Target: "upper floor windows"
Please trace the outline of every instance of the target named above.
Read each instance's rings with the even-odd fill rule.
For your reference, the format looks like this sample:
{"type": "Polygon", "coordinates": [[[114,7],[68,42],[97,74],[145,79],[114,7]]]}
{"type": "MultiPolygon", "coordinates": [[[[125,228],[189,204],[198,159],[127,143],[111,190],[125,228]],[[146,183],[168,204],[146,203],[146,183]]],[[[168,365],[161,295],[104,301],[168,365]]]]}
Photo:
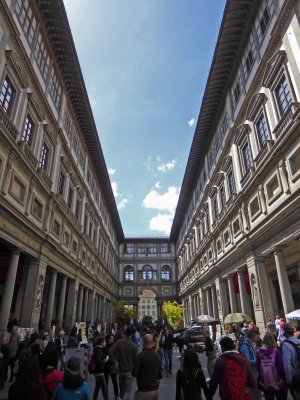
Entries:
{"type": "Polygon", "coordinates": [[[29,145],[32,143],[34,128],[35,127],[32,119],[29,114],[28,114],[25,121],[23,132],[22,136],[25,142],[29,145]]]}
{"type": "Polygon", "coordinates": [[[230,197],[236,190],[235,186],[235,182],[233,173],[232,168],[230,168],[227,173],[227,177],[228,191],[230,197]]]}
{"type": "Polygon", "coordinates": [[[10,113],[12,106],[14,98],[16,92],[14,87],[12,84],[10,79],[6,76],[3,83],[0,96],[0,104],[4,111],[8,113],[10,113]]]}
{"type": "Polygon", "coordinates": [[[21,25],[24,31],[26,37],[30,45],[32,44],[36,27],[36,20],[33,15],[32,11],[27,1],[17,0],[16,0],[15,4],[15,8],[16,14],[21,25]]]}
{"type": "Polygon", "coordinates": [[[166,265],[165,264],[162,268],[161,277],[162,281],[170,281],[171,279],[171,270],[170,266],[166,265]]]}
{"type": "Polygon", "coordinates": [[[58,192],[61,196],[62,195],[64,194],[65,180],[65,176],[63,172],[61,171],[59,176],[58,185],[58,192]]]}
{"type": "Polygon", "coordinates": [[[272,15],[274,11],[274,7],[273,0],[269,0],[267,1],[262,3],[262,6],[259,12],[256,22],[255,26],[259,43],[263,42],[262,41],[270,21],[272,15]]]}
{"type": "Polygon", "coordinates": [[[55,69],[52,69],[50,77],[49,86],[49,92],[50,96],[53,101],[56,108],[58,109],[60,104],[61,90],[60,86],[55,73],[54,70],[55,69]]]}
{"type": "Polygon", "coordinates": [[[212,199],[212,218],[214,223],[218,215],[219,211],[218,206],[217,195],[215,195],[212,199]]]}
{"type": "Polygon", "coordinates": [[[74,195],[74,191],[72,187],[69,187],[68,196],[67,203],[69,208],[72,208],[74,195]]]}
{"type": "Polygon", "coordinates": [[[222,210],[225,207],[226,203],[226,199],[224,186],[223,183],[220,187],[219,191],[220,195],[220,204],[222,210]]]}
{"type": "Polygon", "coordinates": [[[242,146],[241,150],[242,154],[243,163],[245,172],[248,171],[251,166],[253,161],[252,158],[252,154],[249,142],[247,140],[242,146]]]}
{"type": "Polygon", "coordinates": [[[45,142],[44,142],[42,146],[41,152],[40,155],[40,160],[39,167],[45,170],[47,170],[49,158],[49,152],[50,154],[49,148],[45,142]]]}
{"type": "Polygon", "coordinates": [[[150,280],[154,279],[154,275],[152,266],[148,265],[145,265],[143,268],[142,272],[142,276],[143,280],[150,280]]]}
{"type": "Polygon", "coordinates": [[[260,147],[263,147],[267,141],[270,137],[268,125],[264,114],[263,111],[258,118],[255,125],[259,141],[260,147]]]}
{"type": "Polygon", "coordinates": [[[284,73],[282,75],[279,81],[276,86],[274,91],[279,111],[282,116],[289,107],[292,102],[292,98],[290,89],[289,84],[284,73]]]}
{"type": "Polygon", "coordinates": [[[131,265],[127,265],[126,267],[125,265],[124,272],[124,281],[131,282],[134,280],[134,274],[133,267],[131,265]]]}
{"type": "Polygon", "coordinates": [[[44,80],[45,81],[46,81],[48,74],[50,62],[50,57],[49,57],[43,41],[42,38],[41,34],[39,34],[38,37],[36,44],[35,51],[35,59],[44,80]]]}
{"type": "Polygon", "coordinates": [[[246,81],[248,78],[253,65],[256,58],[256,47],[254,39],[252,35],[251,34],[249,43],[247,47],[243,61],[243,71],[245,79],[246,81]]]}

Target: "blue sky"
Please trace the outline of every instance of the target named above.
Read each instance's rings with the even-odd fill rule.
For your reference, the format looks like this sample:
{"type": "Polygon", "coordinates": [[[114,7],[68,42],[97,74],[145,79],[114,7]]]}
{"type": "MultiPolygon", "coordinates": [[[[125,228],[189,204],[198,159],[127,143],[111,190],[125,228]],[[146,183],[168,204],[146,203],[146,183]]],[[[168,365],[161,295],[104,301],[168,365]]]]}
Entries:
{"type": "Polygon", "coordinates": [[[147,235],[168,234],[174,214],[199,111],[226,0],[64,0],[79,58],[111,180],[125,235],[147,235]]]}

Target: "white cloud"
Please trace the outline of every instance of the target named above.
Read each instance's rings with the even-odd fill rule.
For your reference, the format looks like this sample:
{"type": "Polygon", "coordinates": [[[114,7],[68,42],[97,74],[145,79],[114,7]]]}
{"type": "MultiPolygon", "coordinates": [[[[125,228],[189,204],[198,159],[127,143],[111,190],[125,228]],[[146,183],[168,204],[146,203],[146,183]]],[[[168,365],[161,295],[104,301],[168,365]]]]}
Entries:
{"type": "Polygon", "coordinates": [[[110,168],[108,168],[108,172],[110,175],[114,175],[116,173],[116,169],[110,168]]]}
{"type": "Polygon", "coordinates": [[[128,199],[124,198],[125,199],[121,200],[122,201],[118,203],[117,206],[118,210],[124,209],[125,208],[128,201],[128,199]]]}
{"type": "Polygon", "coordinates": [[[169,161],[170,162],[163,164],[165,163],[160,164],[157,168],[158,171],[166,172],[166,171],[174,169],[176,165],[177,161],[177,160],[173,159],[175,160],[169,161]]]}
{"type": "Polygon", "coordinates": [[[114,196],[117,197],[119,196],[118,190],[118,186],[116,182],[112,182],[111,184],[114,196]]]}
{"type": "Polygon", "coordinates": [[[162,187],[159,181],[157,182],[156,182],[154,186],[155,186],[156,190],[157,189],[163,188],[162,187]]]}
{"type": "Polygon", "coordinates": [[[189,127],[192,127],[195,123],[195,118],[191,118],[187,123],[189,127]]]}
{"type": "Polygon", "coordinates": [[[171,214],[164,214],[158,213],[158,215],[150,219],[149,226],[150,230],[163,232],[169,235],[171,228],[174,215],[173,213],[171,214]]]}
{"type": "Polygon", "coordinates": [[[169,187],[167,192],[163,193],[165,194],[159,194],[156,190],[152,190],[147,194],[142,203],[142,206],[146,208],[150,208],[160,210],[166,210],[172,213],[173,211],[173,214],[175,210],[177,205],[179,194],[179,188],[173,187],[169,187]]]}

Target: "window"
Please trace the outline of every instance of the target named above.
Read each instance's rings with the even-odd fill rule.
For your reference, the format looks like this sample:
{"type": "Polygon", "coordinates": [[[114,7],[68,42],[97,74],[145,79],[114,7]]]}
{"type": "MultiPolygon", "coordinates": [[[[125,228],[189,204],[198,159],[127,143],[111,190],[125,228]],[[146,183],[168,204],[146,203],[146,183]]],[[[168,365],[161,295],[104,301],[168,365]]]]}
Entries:
{"type": "Polygon", "coordinates": [[[16,0],[15,7],[16,14],[21,25],[24,31],[26,37],[30,45],[31,44],[32,44],[36,26],[36,21],[34,17],[33,16],[32,11],[29,7],[28,2],[24,2],[21,0],[16,0]]]}
{"type": "Polygon", "coordinates": [[[12,105],[15,93],[15,90],[9,78],[7,77],[6,77],[3,83],[3,84],[0,97],[0,104],[4,111],[8,113],[10,112],[12,105]]]}
{"type": "Polygon", "coordinates": [[[256,58],[256,49],[255,42],[252,35],[251,34],[250,41],[246,50],[246,54],[244,58],[243,65],[243,69],[245,80],[247,80],[249,76],[250,72],[256,58]]]}
{"type": "Polygon", "coordinates": [[[72,134],[72,119],[70,114],[67,108],[66,109],[64,117],[64,128],[66,132],[68,137],[70,138],[72,134]]]}
{"type": "Polygon", "coordinates": [[[231,196],[235,191],[235,184],[234,177],[232,169],[230,169],[227,174],[227,179],[229,195],[231,196]]]}
{"type": "Polygon", "coordinates": [[[149,265],[144,265],[142,273],[143,271],[142,277],[143,275],[143,280],[152,280],[153,278],[153,270],[151,266],[149,265]]]}
{"type": "Polygon", "coordinates": [[[124,269],[124,280],[126,281],[130,281],[131,283],[134,279],[134,275],[133,268],[131,265],[127,265],[124,269]]]}
{"type": "Polygon", "coordinates": [[[252,164],[252,156],[250,146],[248,142],[246,142],[242,147],[242,154],[244,166],[245,172],[248,171],[252,164]]]}
{"type": "Polygon", "coordinates": [[[53,101],[56,108],[58,109],[60,104],[60,99],[61,89],[58,82],[56,75],[53,69],[52,69],[50,77],[49,86],[49,92],[50,96],[53,101]]]}
{"type": "Polygon", "coordinates": [[[25,142],[29,145],[31,144],[32,140],[33,133],[34,129],[34,124],[30,116],[31,115],[27,115],[25,122],[24,128],[22,136],[25,142]]]}
{"type": "Polygon", "coordinates": [[[222,185],[220,188],[220,197],[221,209],[223,209],[225,207],[226,201],[224,186],[222,185]]]}
{"type": "Polygon", "coordinates": [[[41,150],[40,157],[40,162],[39,167],[45,170],[47,169],[49,156],[49,149],[45,142],[44,142],[41,150]]]}
{"type": "Polygon", "coordinates": [[[267,6],[261,11],[260,15],[256,28],[259,41],[260,42],[261,42],[267,29],[270,19],[270,13],[268,8],[267,6]]]}
{"type": "Polygon", "coordinates": [[[212,213],[213,221],[215,221],[217,217],[218,213],[218,209],[217,196],[215,196],[212,200],[212,213]]]}
{"type": "Polygon", "coordinates": [[[288,82],[285,75],[283,74],[280,80],[275,88],[275,94],[279,110],[282,116],[289,107],[292,101],[292,98],[288,82]]]}
{"type": "Polygon", "coordinates": [[[59,176],[58,185],[58,193],[61,195],[63,195],[64,191],[65,181],[65,176],[63,172],[61,171],[59,176]]]}
{"type": "Polygon", "coordinates": [[[260,147],[263,147],[268,139],[269,139],[269,131],[266,119],[264,115],[264,113],[261,113],[256,123],[256,128],[260,145],[260,147]]]}
{"type": "Polygon", "coordinates": [[[75,211],[75,216],[77,220],[80,219],[81,205],[80,199],[79,201],[77,198],[76,202],[75,211]]]}
{"type": "Polygon", "coordinates": [[[44,80],[46,81],[48,74],[49,69],[50,59],[47,53],[44,43],[43,43],[41,34],[39,34],[38,37],[35,50],[35,59],[44,80]]]}
{"type": "Polygon", "coordinates": [[[162,268],[161,277],[162,281],[170,281],[171,279],[171,270],[169,266],[168,265],[164,265],[162,268]]]}
{"type": "Polygon", "coordinates": [[[135,245],[132,243],[127,243],[125,246],[125,253],[129,254],[133,254],[135,251],[135,245]]]}
{"type": "Polygon", "coordinates": [[[68,196],[67,203],[69,208],[72,208],[74,193],[73,189],[70,187],[68,192],[68,196]]]}

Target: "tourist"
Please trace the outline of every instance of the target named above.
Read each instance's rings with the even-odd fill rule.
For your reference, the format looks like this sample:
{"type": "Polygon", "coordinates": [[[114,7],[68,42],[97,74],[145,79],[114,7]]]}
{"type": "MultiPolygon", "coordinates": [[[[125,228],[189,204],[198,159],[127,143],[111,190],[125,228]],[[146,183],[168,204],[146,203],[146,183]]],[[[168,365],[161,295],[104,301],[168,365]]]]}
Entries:
{"type": "Polygon", "coordinates": [[[275,319],[274,323],[275,321],[275,323],[277,334],[279,333],[280,325],[281,320],[279,315],[276,315],[275,319]]]}
{"type": "Polygon", "coordinates": [[[300,361],[300,339],[294,336],[294,328],[290,323],[286,323],[283,327],[283,332],[285,339],[282,345],[282,349],[284,369],[287,383],[289,387],[290,392],[294,400],[300,400],[300,374],[299,367],[297,370],[297,365],[300,361]]]}
{"type": "Polygon", "coordinates": [[[135,361],[135,366],[132,372],[132,375],[137,377],[137,383],[138,389],[135,394],[134,400],[159,400],[159,382],[162,377],[161,370],[161,360],[158,354],[153,348],[153,336],[150,334],[146,334],[143,338],[143,351],[138,354],[135,361]]]}
{"type": "Polygon", "coordinates": [[[256,356],[257,358],[257,367],[259,375],[259,385],[262,389],[266,400],[274,400],[276,396],[276,400],[284,400],[286,396],[284,385],[284,371],[282,355],[280,351],[276,347],[276,343],[274,337],[271,333],[266,333],[263,339],[263,347],[257,350],[256,356]]]}
{"type": "MultiPolygon", "coordinates": [[[[108,388],[109,378],[110,376],[113,385],[115,400],[119,400],[119,388],[117,376],[118,374],[118,370],[117,363],[113,362],[111,358],[109,358],[107,363],[105,365],[104,372],[105,380],[108,388]]],[[[108,355],[113,344],[113,338],[110,334],[105,337],[106,343],[105,350],[105,354],[108,355]]]]}
{"type": "Polygon", "coordinates": [[[266,326],[267,332],[272,334],[276,334],[276,324],[273,322],[271,317],[270,316],[267,320],[267,324],[266,326]]]}
{"type": "Polygon", "coordinates": [[[65,358],[65,341],[64,337],[65,333],[64,330],[60,330],[58,334],[59,335],[58,338],[55,339],[55,344],[56,344],[59,355],[60,365],[60,371],[62,371],[64,370],[65,358]]]}
{"type": "Polygon", "coordinates": [[[135,327],[133,327],[132,330],[133,332],[131,338],[132,342],[138,347],[138,340],[136,334],[137,331],[135,327]]]}
{"type": "Polygon", "coordinates": [[[64,379],[63,383],[59,383],[53,396],[52,400],[91,400],[90,393],[90,389],[88,383],[82,379],[81,375],[80,364],[80,359],[75,357],[71,357],[65,364],[64,379]]]}
{"type": "Polygon", "coordinates": [[[220,342],[222,353],[216,360],[214,367],[213,374],[209,384],[209,392],[211,397],[213,397],[219,385],[219,389],[220,399],[229,400],[235,399],[244,400],[250,399],[249,392],[249,387],[257,387],[257,380],[254,376],[250,365],[245,356],[234,350],[234,341],[228,337],[223,337],[220,342]]]}
{"type": "Polygon", "coordinates": [[[3,336],[2,341],[2,343],[0,347],[0,391],[4,386],[5,381],[6,383],[8,370],[9,360],[9,347],[8,349],[9,337],[7,336],[3,336]]]}
{"type": "Polygon", "coordinates": [[[205,333],[205,349],[207,360],[207,368],[209,377],[211,378],[213,371],[215,361],[216,357],[216,353],[215,346],[210,336],[210,334],[207,330],[205,333]]]}
{"type": "Polygon", "coordinates": [[[184,351],[183,364],[182,369],[183,370],[179,369],[176,376],[176,400],[197,400],[201,399],[201,389],[203,389],[206,399],[210,399],[210,395],[208,390],[206,381],[200,362],[199,362],[197,354],[194,349],[189,349],[184,351]]]}
{"type": "Polygon", "coordinates": [[[104,400],[108,400],[108,390],[106,381],[104,373],[105,369],[105,365],[108,361],[109,357],[105,352],[106,341],[104,337],[100,337],[94,349],[94,358],[96,366],[94,373],[95,379],[95,388],[93,398],[93,400],[97,400],[100,389],[101,388],[102,393],[104,400]]]}
{"type": "Polygon", "coordinates": [[[59,355],[58,351],[54,342],[52,342],[54,346],[50,345],[50,341],[45,350],[40,356],[39,359],[41,374],[40,380],[45,390],[47,400],[51,400],[56,388],[59,383],[63,382],[64,376],[64,372],[57,370],[58,361],[59,359],[59,355]]]}
{"type": "Polygon", "coordinates": [[[131,340],[132,330],[129,326],[126,330],[126,338],[121,339],[116,342],[112,347],[110,351],[109,356],[113,363],[118,363],[119,373],[120,397],[124,400],[129,400],[130,396],[133,378],[132,377],[132,372],[134,365],[137,353],[137,348],[131,340]]]}
{"type": "Polygon", "coordinates": [[[44,351],[46,347],[49,342],[49,334],[48,332],[44,332],[42,336],[41,343],[41,349],[42,353],[44,351]]]}
{"type": "MultiPolygon", "coordinates": [[[[256,341],[256,333],[254,330],[250,330],[247,335],[246,339],[243,342],[240,347],[240,353],[245,356],[248,360],[250,365],[251,365],[252,371],[255,378],[258,379],[258,373],[256,361],[256,347],[255,349],[256,341]]],[[[257,400],[261,398],[261,392],[258,388],[254,387],[251,387],[250,390],[252,397],[253,400],[257,400]]]]}
{"type": "Polygon", "coordinates": [[[21,341],[21,337],[18,333],[18,327],[15,325],[12,326],[12,331],[9,338],[8,346],[9,356],[10,376],[9,382],[12,382],[14,378],[14,370],[16,358],[17,353],[19,345],[21,341]]]}
{"type": "Polygon", "coordinates": [[[171,332],[167,327],[161,339],[164,357],[165,365],[165,370],[168,377],[168,374],[172,375],[172,368],[173,348],[174,338],[171,332]]]}
{"type": "Polygon", "coordinates": [[[16,376],[15,382],[10,386],[8,394],[8,400],[45,400],[45,393],[42,385],[39,380],[40,378],[40,372],[38,360],[34,356],[28,355],[20,364],[16,376]]]}
{"type": "Polygon", "coordinates": [[[120,329],[118,329],[118,324],[116,323],[114,323],[113,328],[112,326],[111,334],[113,338],[114,344],[117,340],[121,339],[122,335],[122,333],[120,329]]]}

